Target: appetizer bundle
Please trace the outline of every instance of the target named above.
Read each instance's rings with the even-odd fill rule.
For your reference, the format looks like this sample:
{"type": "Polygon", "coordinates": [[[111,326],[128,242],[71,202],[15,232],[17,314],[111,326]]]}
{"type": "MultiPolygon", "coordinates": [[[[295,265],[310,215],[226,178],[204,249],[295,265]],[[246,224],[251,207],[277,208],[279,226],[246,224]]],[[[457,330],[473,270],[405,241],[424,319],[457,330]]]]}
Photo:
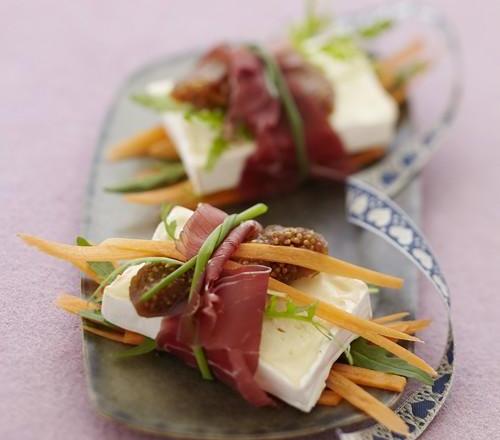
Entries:
{"type": "Polygon", "coordinates": [[[377,60],[366,49],[365,42],[391,27],[391,21],[383,20],[348,33],[337,31],[326,18],[309,11],[305,22],[295,27],[286,41],[268,48],[246,44],[217,46],[204,54],[188,74],[178,79],[166,79],[150,84],[145,93],[133,97],[135,101],[161,113],[162,124],[139,134],[113,147],[108,156],[112,161],[136,157],[162,158],[162,162],[137,179],[108,189],[112,191],[127,193],[127,200],[138,203],[155,204],[166,202],[192,207],[201,201],[217,205],[259,198],[292,190],[308,178],[340,180],[383,156],[394,136],[400,104],[405,98],[408,81],[426,65],[415,58],[422,52],[422,44],[417,42],[389,59],[377,60]]]}
{"type": "Polygon", "coordinates": [[[83,317],[85,331],[119,342],[137,346],[118,354],[123,357],[146,353],[153,350],[166,351],[199,369],[204,380],[216,378],[232,387],[251,404],[258,406],[277,405],[275,397],[307,413],[317,404],[335,406],[343,398],[395,432],[406,435],[409,429],[397,415],[361,387],[366,386],[401,392],[405,386],[407,376],[430,384],[436,372],[427,363],[401,345],[397,341],[420,341],[412,334],[428,325],[428,320],[404,321],[405,312],[372,320],[370,290],[377,286],[399,289],[404,282],[399,278],[369,270],[329,256],[327,243],[321,235],[310,229],[272,225],[264,227],[253,219],[267,211],[266,205],[258,204],[238,214],[229,215],[210,205],[200,204],[194,212],[179,206],[166,206],[162,211],[162,219],[151,240],[112,238],[93,246],[81,237],[75,246],[61,244],[24,234],[20,237],[27,243],[52,256],[69,261],[98,283],[93,295],[86,300],[63,294],[56,303],[62,308],[83,317]]]}

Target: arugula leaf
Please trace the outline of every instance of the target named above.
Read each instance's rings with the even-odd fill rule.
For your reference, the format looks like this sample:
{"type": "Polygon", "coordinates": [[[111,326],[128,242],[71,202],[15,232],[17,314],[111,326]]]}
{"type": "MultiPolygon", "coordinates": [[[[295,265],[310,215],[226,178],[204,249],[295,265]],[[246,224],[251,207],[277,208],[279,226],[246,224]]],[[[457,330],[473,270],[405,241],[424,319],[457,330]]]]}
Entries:
{"type": "Polygon", "coordinates": [[[107,321],[102,315],[100,311],[94,310],[96,311],[90,310],[83,310],[79,312],[79,316],[83,318],[91,321],[98,324],[114,329],[118,328],[118,327],[107,321]]]}
{"type": "MultiPolygon", "coordinates": [[[[111,273],[115,270],[114,265],[110,262],[88,262],[89,267],[94,271],[100,280],[104,279],[111,273]]],[[[93,246],[88,240],[81,236],[76,237],[76,244],[79,246],[93,246]]]]}
{"type": "Polygon", "coordinates": [[[145,338],[144,342],[132,348],[125,350],[123,350],[113,355],[114,359],[123,359],[137,356],[149,353],[156,349],[156,344],[155,340],[149,338],[145,338]]]}
{"type": "Polygon", "coordinates": [[[321,324],[321,323],[314,320],[316,313],[317,302],[306,306],[299,306],[289,299],[286,300],[284,305],[278,296],[272,295],[268,302],[268,303],[264,312],[265,316],[271,318],[280,318],[291,319],[310,323],[328,339],[333,339],[329,329],[321,324]]]}
{"type": "Polygon", "coordinates": [[[168,235],[172,240],[176,240],[175,234],[177,226],[177,224],[176,220],[174,220],[169,223],[166,224],[166,231],[168,235]]]}
{"type": "Polygon", "coordinates": [[[165,230],[168,236],[174,240],[175,240],[175,234],[176,224],[175,224],[173,232],[173,234],[170,233],[171,231],[169,224],[167,223],[167,219],[174,206],[172,203],[163,203],[161,206],[161,211],[160,217],[163,224],[165,228],[165,230]]]}
{"type": "Polygon", "coordinates": [[[300,49],[307,40],[319,34],[327,28],[331,24],[332,20],[330,17],[324,15],[322,16],[317,13],[316,8],[316,1],[312,0],[308,0],[306,4],[306,14],[302,22],[292,27],[290,33],[290,38],[294,46],[300,49]]]}
{"type": "Polygon", "coordinates": [[[183,264],[179,261],[171,258],[163,257],[147,257],[131,260],[115,269],[104,279],[89,298],[89,301],[94,301],[97,296],[104,288],[110,284],[121,274],[127,269],[132,266],[144,263],[148,263],[161,262],[174,265],[179,265],[183,264]]]}
{"type": "Polygon", "coordinates": [[[379,35],[393,27],[394,22],[390,19],[380,19],[365,27],[358,29],[357,32],[361,37],[368,39],[375,38],[379,36],[379,35]]]}
{"type": "Polygon", "coordinates": [[[351,367],[354,363],[353,356],[352,358],[351,351],[351,346],[350,343],[344,351],[344,354],[350,366],[351,364],[351,367]]]}
{"type": "Polygon", "coordinates": [[[222,135],[217,135],[212,142],[207,157],[205,165],[205,170],[210,171],[213,169],[217,161],[220,157],[229,147],[229,143],[222,135]]]}
{"type": "Polygon", "coordinates": [[[362,53],[361,49],[358,46],[355,41],[351,36],[347,35],[343,35],[341,36],[335,36],[331,38],[321,47],[321,51],[337,59],[342,60],[347,60],[352,58],[362,53]]]}
{"type": "Polygon", "coordinates": [[[174,111],[185,111],[189,106],[183,103],[174,100],[171,96],[167,94],[163,95],[159,95],[148,93],[144,93],[140,94],[135,94],[131,96],[131,100],[145,107],[157,112],[174,111]]]}
{"type": "Polygon", "coordinates": [[[393,89],[397,89],[403,86],[410,80],[415,76],[424,71],[425,71],[428,66],[428,63],[424,61],[417,61],[404,67],[397,72],[393,86],[392,85],[393,89]]]}
{"type": "Polygon", "coordinates": [[[219,108],[211,109],[201,108],[203,109],[191,108],[185,112],[184,116],[186,120],[191,121],[198,121],[203,123],[207,125],[213,129],[220,130],[223,125],[225,117],[225,111],[219,108]]]}
{"type": "Polygon", "coordinates": [[[355,366],[367,368],[372,370],[384,372],[412,378],[428,385],[432,385],[433,381],[432,377],[420,369],[409,364],[405,361],[392,355],[386,350],[380,347],[371,344],[363,338],[359,338],[351,344],[350,352],[355,366]]]}
{"type": "Polygon", "coordinates": [[[180,180],[186,175],[184,168],[181,162],[166,162],[158,171],[153,174],[148,175],[130,180],[130,181],[114,186],[105,188],[105,190],[109,192],[126,193],[146,191],[160,187],[167,186],[180,180]]]}

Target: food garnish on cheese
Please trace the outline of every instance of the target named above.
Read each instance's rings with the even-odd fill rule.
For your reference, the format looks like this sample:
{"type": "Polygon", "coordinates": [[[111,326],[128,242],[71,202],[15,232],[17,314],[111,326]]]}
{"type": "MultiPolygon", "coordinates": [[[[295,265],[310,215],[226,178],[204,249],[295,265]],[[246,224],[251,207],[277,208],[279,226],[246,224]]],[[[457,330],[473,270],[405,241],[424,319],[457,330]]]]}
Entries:
{"type": "Polygon", "coordinates": [[[397,391],[403,391],[406,375],[430,384],[436,372],[423,360],[395,342],[419,340],[411,334],[427,325],[429,321],[399,321],[405,314],[398,314],[373,322],[367,282],[391,288],[402,287],[401,279],[356,266],[328,256],[325,239],[314,231],[299,227],[263,226],[253,219],[267,211],[266,205],[257,204],[238,214],[229,215],[210,205],[200,204],[195,211],[177,206],[162,210],[163,220],[154,233],[153,240],[109,239],[97,245],[81,247],[65,245],[22,234],[22,240],[49,254],[71,262],[91,276],[100,280],[100,284],[88,301],[64,295],[58,302],[59,306],[86,319],[85,331],[117,341],[139,346],[134,355],[156,349],[167,352],[198,368],[204,379],[216,378],[233,388],[250,403],[257,406],[274,405],[271,395],[304,412],[309,412],[318,403],[332,405],[331,393],[335,391],[336,402],[343,398],[365,410],[365,406],[359,403],[371,399],[369,414],[395,432],[406,433],[408,428],[398,417],[356,384],[397,391]],[[349,345],[353,367],[338,361],[349,345]],[[119,266],[107,265],[104,273],[101,261],[125,261],[119,266]],[[383,372],[377,371],[377,359],[383,359],[383,372]],[[343,386],[336,386],[340,377],[343,386]]]}
{"type": "Polygon", "coordinates": [[[151,83],[144,94],[135,96],[136,101],[161,113],[161,126],[133,138],[110,151],[110,157],[117,159],[136,156],[149,156],[180,160],[188,180],[169,163],[160,168],[156,178],[148,177],[140,185],[136,181],[110,189],[119,192],[138,192],[126,196],[127,201],[149,204],[167,202],[194,207],[200,200],[219,206],[229,203],[249,200],[293,190],[307,178],[340,180],[381,158],[394,137],[399,114],[399,104],[404,100],[406,85],[410,77],[400,74],[400,70],[420,73],[421,69],[406,69],[418,53],[403,52],[399,60],[397,56],[385,65],[368,52],[362,40],[372,38],[390,27],[389,22],[338,34],[334,25],[328,27],[324,16],[313,19],[318,25],[310,29],[308,20],[298,32],[292,32],[286,44],[274,45],[269,49],[253,45],[219,45],[202,55],[193,69],[180,78],[165,79],[151,83]]]}
{"type": "MultiPolygon", "coordinates": [[[[349,344],[356,336],[349,332],[320,321],[331,334],[327,337],[310,323],[282,318],[264,317],[258,369],[256,375],[256,380],[261,388],[293,406],[304,411],[310,411],[316,404],[323,389],[332,364],[341,356],[349,344]]],[[[122,328],[136,332],[155,339],[160,331],[161,318],[156,317],[146,318],[138,315],[129,297],[129,287],[132,279],[143,265],[132,266],[103,290],[102,314],[106,320],[122,328]]],[[[325,274],[319,274],[313,277],[297,279],[292,285],[324,301],[333,303],[347,312],[366,318],[372,317],[368,290],[366,284],[362,281],[325,274]]],[[[174,207],[168,216],[166,222],[176,222],[176,237],[193,212],[181,207],[174,207]]],[[[154,233],[153,240],[171,240],[165,230],[164,224],[160,223],[154,233]]]]}

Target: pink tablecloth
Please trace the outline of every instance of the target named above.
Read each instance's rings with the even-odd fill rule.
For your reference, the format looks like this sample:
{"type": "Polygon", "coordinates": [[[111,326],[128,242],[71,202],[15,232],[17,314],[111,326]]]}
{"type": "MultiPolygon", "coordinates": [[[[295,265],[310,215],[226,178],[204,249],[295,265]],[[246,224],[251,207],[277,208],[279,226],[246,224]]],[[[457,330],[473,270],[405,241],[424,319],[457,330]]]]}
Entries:
{"type": "MultiPolygon", "coordinates": [[[[72,241],[78,230],[82,214],[81,209],[97,132],[113,93],[126,74],[149,60],[217,39],[251,37],[265,33],[300,13],[301,1],[269,0],[204,2],[191,0],[125,2],[121,0],[75,2],[4,0],[0,3],[0,199],[1,203],[0,254],[1,269],[0,322],[0,439],[134,439],[145,438],[96,415],[87,400],[81,357],[81,343],[77,320],[56,310],[52,303],[56,293],[64,289],[78,291],[80,277],[63,263],[44,257],[21,245],[14,233],[27,231],[67,242],[72,241]]],[[[500,59],[498,55],[500,8],[498,1],[464,2],[441,0],[433,2],[444,8],[459,29],[465,46],[467,87],[463,109],[448,139],[424,173],[424,228],[440,258],[452,288],[457,347],[457,372],[454,388],[444,408],[424,437],[428,439],[497,439],[500,416],[500,294],[500,203],[498,178],[500,174],[500,59]]],[[[435,302],[428,297],[422,300],[423,314],[435,302]]]]}

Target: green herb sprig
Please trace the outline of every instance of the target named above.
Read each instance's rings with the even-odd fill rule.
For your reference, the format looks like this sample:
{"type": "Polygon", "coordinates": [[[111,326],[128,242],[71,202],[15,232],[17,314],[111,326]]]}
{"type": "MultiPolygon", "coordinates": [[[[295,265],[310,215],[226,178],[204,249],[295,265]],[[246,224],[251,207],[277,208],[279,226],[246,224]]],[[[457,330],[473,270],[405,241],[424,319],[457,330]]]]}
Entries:
{"type": "Polygon", "coordinates": [[[265,316],[269,318],[273,318],[290,319],[298,321],[306,322],[312,325],[328,339],[332,340],[333,338],[329,329],[316,320],[315,321],[317,303],[304,306],[299,306],[289,299],[287,299],[284,305],[278,296],[272,295],[269,299],[264,312],[265,316]]]}
{"type": "Polygon", "coordinates": [[[120,275],[127,269],[130,267],[144,263],[150,263],[161,262],[174,265],[180,265],[183,263],[172,258],[162,257],[146,257],[144,258],[131,260],[115,269],[102,281],[93,293],[89,298],[89,301],[95,301],[97,297],[102,291],[104,288],[110,284],[120,275]]]}
{"type": "Polygon", "coordinates": [[[168,94],[159,95],[150,93],[139,93],[131,95],[131,100],[140,105],[157,112],[174,111],[188,111],[190,108],[190,106],[184,103],[175,100],[168,94]]]}
{"type": "Polygon", "coordinates": [[[113,329],[117,329],[118,327],[108,321],[103,317],[101,312],[98,310],[83,310],[79,312],[79,316],[83,318],[106,327],[113,329]]]}
{"type": "Polygon", "coordinates": [[[353,361],[353,365],[374,370],[403,376],[415,379],[427,385],[432,385],[433,381],[432,377],[422,370],[409,364],[405,361],[392,355],[386,350],[380,347],[371,344],[363,338],[359,338],[351,344],[350,353],[353,361]]]}
{"type": "Polygon", "coordinates": [[[183,163],[175,161],[177,162],[165,162],[160,166],[158,170],[151,174],[133,179],[118,185],[104,188],[106,191],[118,193],[127,193],[147,191],[172,184],[184,178],[186,175],[183,163]]]}
{"type": "Polygon", "coordinates": [[[123,350],[113,355],[114,359],[123,359],[143,355],[151,352],[156,350],[156,341],[149,338],[145,338],[144,342],[132,348],[125,350],[123,350]]]}
{"type": "MultiPolygon", "coordinates": [[[[99,280],[103,280],[110,274],[114,271],[114,267],[112,263],[103,261],[104,262],[88,262],[89,267],[95,272],[99,280]]],[[[92,244],[85,238],[79,235],[76,239],[76,244],[79,246],[92,246],[92,244]]]]}
{"type": "Polygon", "coordinates": [[[173,204],[169,203],[165,204],[163,204],[161,208],[161,219],[164,226],[167,234],[170,238],[171,240],[175,240],[176,238],[175,234],[177,228],[177,224],[176,220],[172,220],[171,222],[168,222],[168,217],[174,206],[173,204]]]}
{"type": "Polygon", "coordinates": [[[291,93],[279,67],[274,58],[266,51],[261,47],[254,45],[249,47],[262,61],[269,77],[273,82],[277,91],[288,121],[296,149],[296,154],[299,171],[299,176],[300,180],[305,180],[309,173],[309,162],[306,149],[304,129],[302,118],[291,93]]]}
{"type": "Polygon", "coordinates": [[[394,24],[393,20],[387,19],[382,18],[382,19],[377,20],[370,24],[364,27],[357,29],[357,34],[362,37],[366,39],[371,39],[379,37],[383,33],[392,28],[394,24]]]}
{"type": "Polygon", "coordinates": [[[317,5],[315,0],[308,0],[306,3],[306,13],[302,22],[291,27],[290,34],[290,39],[295,47],[300,50],[305,42],[321,33],[330,25],[332,21],[331,17],[324,15],[319,15],[316,7],[317,5]]]}

